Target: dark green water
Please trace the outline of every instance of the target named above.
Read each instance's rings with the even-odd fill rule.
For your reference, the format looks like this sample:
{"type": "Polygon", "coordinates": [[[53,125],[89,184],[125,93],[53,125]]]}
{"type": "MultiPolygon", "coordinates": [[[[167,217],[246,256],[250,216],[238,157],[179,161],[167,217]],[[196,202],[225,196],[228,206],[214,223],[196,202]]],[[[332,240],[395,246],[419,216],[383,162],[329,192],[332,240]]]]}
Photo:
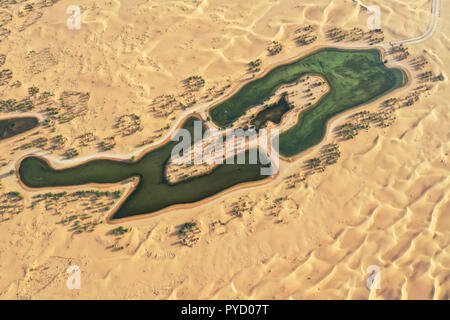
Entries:
{"type": "Polygon", "coordinates": [[[287,100],[285,96],[282,96],[279,101],[273,104],[268,106],[257,114],[253,120],[252,118],[251,124],[254,125],[256,130],[258,130],[262,127],[269,121],[270,121],[276,124],[279,124],[284,114],[289,111],[291,107],[287,100]]]}
{"type": "Polygon", "coordinates": [[[330,91],[313,106],[300,114],[298,124],[281,134],[279,138],[280,154],[289,157],[297,154],[320,142],[325,134],[326,124],[329,119],[340,113],[368,102],[404,85],[406,76],[400,69],[389,69],[382,63],[379,51],[375,50],[345,50],[328,48],[319,50],[295,62],[275,68],[262,77],[247,84],[231,97],[210,110],[210,116],[215,123],[223,128],[229,126],[251,108],[262,104],[267,100],[283,85],[293,83],[305,75],[318,75],[324,78],[330,87],[330,91]]]}
{"type": "Polygon", "coordinates": [[[18,118],[13,118],[2,120],[0,120],[0,140],[6,139],[25,132],[34,128],[38,126],[39,122],[38,118],[32,117],[22,117],[18,118]]]}
{"type": "MultiPolygon", "coordinates": [[[[42,159],[35,157],[29,157],[23,160],[20,166],[19,173],[22,180],[27,186],[34,188],[74,185],[84,185],[90,183],[117,183],[132,177],[140,177],[140,182],[136,189],[125,201],[118,211],[113,215],[112,219],[128,217],[153,212],[175,204],[192,203],[206,198],[240,183],[260,180],[267,177],[260,174],[260,169],[264,166],[260,164],[238,164],[220,165],[208,174],[196,177],[174,184],[169,184],[165,177],[164,171],[173,148],[178,142],[169,142],[163,146],[148,153],[134,163],[124,161],[102,160],[94,160],[73,168],[62,170],[54,170],[42,159]]],[[[183,126],[191,132],[191,137],[194,137],[193,130],[194,118],[189,118],[183,126]]],[[[248,159],[248,151],[245,158],[248,159]]]]}
{"type": "MultiPolygon", "coordinates": [[[[214,122],[223,127],[228,126],[253,106],[262,104],[275,93],[280,86],[294,82],[304,75],[311,74],[322,76],[330,86],[330,91],[314,105],[300,115],[297,125],[280,135],[280,153],[285,156],[292,156],[320,142],[324,135],[326,123],[330,118],[344,111],[373,100],[405,84],[405,76],[400,69],[387,69],[380,60],[379,52],[375,50],[351,50],[321,49],[293,63],[275,68],[262,78],[249,83],[227,100],[209,111],[214,122]]],[[[262,164],[220,165],[208,174],[195,177],[179,183],[171,184],[166,181],[164,171],[173,148],[178,142],[169,142],[159,148],[149,152],[136,162],[105,160],[94,160],[78,166],[63,170],[54,170],[42,159],[35,157],[28,157],[21,162],[19,172],[21,178],[25,185],[34,188],[74,185],[84,185],[90,183],[117,183],[132,177],[140,177],[140,182],[136,189],[113,215],[113,219],[128,217],[153,212],[177,204],[192,203],[206,198],[240,183],[260,180],[266,177],[261,175],[262,164]]],[[[259,115],[256,125],[260,126],[269,120],[279,121],[286,109],[281,105],[259,115]]],[[[185,122],[183,127],[189,130],[193,135],[194,117],[185,122]]],[[[245,155],[248,160],[249,151],[245,155]]]]}

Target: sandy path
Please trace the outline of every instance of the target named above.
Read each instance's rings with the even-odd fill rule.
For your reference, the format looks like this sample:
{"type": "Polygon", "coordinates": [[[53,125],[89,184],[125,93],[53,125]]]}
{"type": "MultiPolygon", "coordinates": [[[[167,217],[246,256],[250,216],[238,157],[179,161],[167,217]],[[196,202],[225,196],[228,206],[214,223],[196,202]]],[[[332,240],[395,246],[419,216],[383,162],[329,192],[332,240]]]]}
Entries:
{"type": "MultiPolygon", "coordinates": [[[[99,224],[94,232],[78,235],[60,221],[72,215],[86,213],[94,218],[101,217],[80,201],[71,202],[57,214],[43,203],[31,208],[31,198],[24,194],[23,211],[0,224],[0,299],[27,299],[194,299],[199,298],[212,299],[449,299],[450,161],[448,60],[450,8],[448,1],[441,1],[441,19],[433,37],[410,48],[411,57],[423,56],[429,61],[424,70],[444,74],[446,81],[438,82],[413,107],[396,110],[397,120],[390,128],[373,128],[353,140],[340,143],[341,157],[336,164],[290,189],[284,182],[236,191],[190,209],[175,210],[153,217],[122,223],[133,229],[120,239],[109,234],[115,226],[99,224]],[[199,242],[192,248],[180,245],[177,233],[180,224],[196,220],[201,232],[199,242]],[[68,290],[66,268],[78,264],[82,272],[81,290],[68,290]],[[367,290],[367,270],[373,264],[381,270],[381,290],[367,290]],[[231,214],[236,202],[247,207],[240,217],[231,214]],[[111,244],[125,246],[123,250],[111,250],[111,244]]],[[[311,24],[321,33],[333,27],[351,28],[365,25],[368,15],[351,1],[330,0],[280,1],[246,1],[210,0],[199,9],[194,1],[152,1],[151,8],[147,3],[80,0],[86,22],[78,32],[67,34],[64,1],[44,11],[42,18],[21,32],[15,32],[14,26],[23,24],[25,17],[5,26],[13,31],[1,44],[3,53],[8,55],[4,67],[13,70],[13,80],[22,80],[22,88],[0,87],[4,99],[25,96],[27,87],[38,84],[42,89],[58,93],[68,90],[91,92],[88,115],[69,124],[76,130],[61,125],[56,133],[72,139],[81,133],[91,132],[101,139],[111,134],[111,126],[121,114],[138,113],[147,125],[143,132],[118,140],[115,154],[122,156],[134,153],[137,144],[168,123],[148,115],[148,105],[156,95],[183,91],[178,80],[199,74],[210,84],[219,87],[245,79],[246,62],[263,57],[263,69],[304,54],[313,47],[298,47],[293,41],[296,29],[311,24]],[[279,40],[286,46],[278,56],[268,57],[266,51],[267,41],[279,40]],[[45,63],[28,54],[31,50],[56,59],[45,63]],[[37,68],[38,74],[29,73],[30,64],[37,68]]],[[[430,18],[430,0],[394,1],[372,0],[383,9],[383,28],[387,42],[424,33],[430,18]]],[[[2,193],[21,190],[12,176],[2,179],[2,193]]],[[[302,174],[300,163],[288,166],[290,173],[302,174]]],[[[3,156],[13,147],[12,141],[0,145],[3,156]]],[[[98,149],[86,147],[81,156],[96,154],[98,149]]],[[[315,45],[328,45],[320,35],[315,45]]],[[[369,104],[364,109],[377,109],[377,104],[369,104]]]]}

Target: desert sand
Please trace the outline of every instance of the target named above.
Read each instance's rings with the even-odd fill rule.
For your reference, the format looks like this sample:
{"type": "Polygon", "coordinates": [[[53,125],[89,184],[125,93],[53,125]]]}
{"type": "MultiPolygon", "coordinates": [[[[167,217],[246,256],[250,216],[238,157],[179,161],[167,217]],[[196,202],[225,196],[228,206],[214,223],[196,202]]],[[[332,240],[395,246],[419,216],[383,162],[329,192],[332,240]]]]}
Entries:
{"type": "MultiPolygon", "coordinates": [[[[0,8],[1,39],[0,54],[5,55],[0,78],[0,100],[19,99],[29,96],[28,87],[37,86],[41,93],[30,98],[37,104],[32,112],[49,119],[50,124],[24,135],[0,142],[0,299],[415,299],[448,299],[450,295],[450,184],[449,47],[450,3],[441,0],[439,25],[432,37],[421,43],[408,45],[409,57],[399,62],[388,56],[388,66],[402,66],[412,77],[408,86],[332,120],[324,143],[338,143],[340,152],[338,161],[321,172],[305,176],[305,161],[318,154],[320,145],[291,160],[270,182],[230,191],[189,207],[111,224],[106,218],[136,181],[126,181],[115,186],[101,186],[101,192],[122,190],[121,199],[103,193],[94,200],[92,195],[72,195],[75,191],[98,189],[94,186],[29,191],[22,187],[16,174],[10,174],[22,157],[30,153],[47,154],[56,167],[66,167],[95,156],[129,158],[165,138],[186,113],[202,110],[233,93],[246,82],[280,64],[297,58],[321,46],[369,47],[365,40],[334,42],[326,36],[328,30],[338,27],[348,31],[355,27],[367,31],[366,22],[369,16],[359,3],[380,5],[384,42],[418,37],[426,31],[431,21],[431,1],[334,0],[274,1],[255,0],[247,1],[212,0],[194,1],[78,1],[81,11],[81,29],[69,30],[66,25],[68,1],[35,0],[9,4],[8,0],[0,8]],[[389,98],[405,98],[421,84],[416,75],[427,71],[444,75],[444,81],[426,82],[433,88],[422,93],[414,105],[394,110],[395,119],[390,126],[364,129],[353,139],[342,141],[333,134],[333,128],[348,121],[348,116],[360,111],[380,112],[380,103],[389,98]],[[66,285],[69,265],[78,265],[81,271],[81,289],[69,290],[66,285]],[[379,266],[381,279],[379,290],[366,288],[367,267],[379,266]],[[310,24],[315,42],[300,46],[294,39],[310,24]],[[190,221],[197,222],[189,241],[178,234],[179,226],[190,221]],[[35,195],[51,192],[68,192],[54,201],[49,199],[37,202],[35,195]],[[284,45],[280,53],[268,56],[267,47],[274,40],[284,45]],[[410,60],[423,56],[428,62],[422,70],[414,70],[410,60]],[[248,63],[261,58],[261,71],[249,71],[248,63]],[[74,220],[89,224],[82,234],[73,227],[74,220]],[[61,110],[62,118],[51,117],[52,107],[61,110]],[[183,81],[193,76],[200,76],[204,83],[183,81]],[[129,230],[123,234],[111,233],[119,225],[129,230]],[[42,97],[42,92],[51,92],[54,96],[42,97]]],[[[3,112],[2,117],[23,112],[3,112]]]]}

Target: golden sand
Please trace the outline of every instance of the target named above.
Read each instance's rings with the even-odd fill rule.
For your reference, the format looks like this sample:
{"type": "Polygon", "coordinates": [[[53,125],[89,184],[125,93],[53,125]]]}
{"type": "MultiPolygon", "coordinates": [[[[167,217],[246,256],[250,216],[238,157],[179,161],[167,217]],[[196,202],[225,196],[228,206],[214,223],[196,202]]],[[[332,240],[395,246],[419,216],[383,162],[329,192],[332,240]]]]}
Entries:
{"type": "MultiPolygon", "coordinates": [[[[247,188],[237,188],[196,205],[121,223],[132,230],[119,237],[110,233],[117,225],[102,223],[109,213],[101,208],[109,204],[112,208],[120,202],[102,198],[97,210],[87,198],[70,202],[69,194],[54,204],[36,203],[33,196],[50,190],[28,191],[21,187],[15,175],[8,175],[19,159],[31,152],[43,152],[37,147],[13,150],[40,137],[62,135],[67,139],[61,149],[46,150],[56,167],[69,166],[95,155],[128,159],[145,143],[158,143],[188,111],[177,109],[178,103],[188,104],[194,99],[205,105],[228,95],[252,78],[246,63],[260,58],[263,66],[257,76],[274,66],[299,57],[319,46],[349,45],[330,42],[324,35],[332,27],[365,29],[368,14],[353,0],[261,1],[206,0],[202,1],[83,1],[79,1],[82,13],[81,30],[67,30],[65,1],[27,12],[22,5],[0,9],[13,17],[2,26],[10,31],[0,43],[0,53],[7,56],[1,70],[11,69],[12,77],[7,85],[0,86],[1,100],[25,97],[30,86],[54,93],[56,102],[60,95],[77,101],[77,117],[67,123],[55,124],[55,132],[45,128],[0,143],[1,193],[0,244],[0,299],[88,298],[155,299],[237,298],[250,299],[368,299],[448,299],[450,295],[450,187],[449,172],[450,132],[448,67],[450,4],[442,0],[438,28],[433,37],[421,43],[409,46],[410,58],[424,56],[428,62],[424,70],[445,74],[446,81],[437,82],[411,107],[395,110],[396,122],[387,128],[371,128],[351,140],[338,142],[341,156],[337,163],[303,180],[304,160],[318,153],[317,147],[293,161],[268,183],[247,188]],[[182,245],[177,232],[180,225],[193,219],[198,223],[199,238],[192,247],[182,245]],[[97,224],[94,231],[78,234],[62,219],[86,213],[97,224]],[[122,135],[115,125],[123,115],[139,115],[140,124],[132,135],[122,135]],[[317,39],[311,46],[298,46],[294,40],[297,29],[313,25],[317,39]],[[78,265],[81,270],[81,290],[69,290],[66,286],[68,265],[78,265]],[[377,265],[381,271],[380,289],[366,289],[367,267],[377,265]],[[205,87],[188,93],[182,80],[196,75],[205,79],[205,87]],[[269,57],[266,48],[274,40],[284,44],[281,53],[269,57]],[[114,135],[114,150],[103,152],[98,144],[114,135]],[[3,195],[12,191],[19,191],[24,199],[16,202],[3,195]],[[95,138],[84,147],[80,146],[80,136],[89,133],[95,138]],[[80,156],[64,161],[66,150],[77,149],[80,156]],[[73,96],[67,92],[90,93],[87,103],[83,95],[73,96]],[[159,106],[173,99],[177,101],[160,111],[159,106]],[[18,206],[19,214],[6,205],[18,206]],[[13,85],[18,79],[22,86],[13,85]]],[[[430,0],[390,1],[373,0],[380,7],[385,42],[423,35],[431,21],[430,0]]],[[[379,111],[380,100],[339,116],[329,124],[329,132],[357,110],[379,111]]],[[[135,182],[127,181],[116,186],[104,186],[101,191],[128,190],[135,182]]],[[[417,82],[393,93],[388,97],[405,97],[417,82]]],[[[399,65],[415,75],[407,60],[397,63],[390,61],[388,65],[399,65]]],[[[338,138],[328,133],[325,143],[336,142],[338,138]]],[[[67,188],[68,193],[93,187],[67,188]]]]}

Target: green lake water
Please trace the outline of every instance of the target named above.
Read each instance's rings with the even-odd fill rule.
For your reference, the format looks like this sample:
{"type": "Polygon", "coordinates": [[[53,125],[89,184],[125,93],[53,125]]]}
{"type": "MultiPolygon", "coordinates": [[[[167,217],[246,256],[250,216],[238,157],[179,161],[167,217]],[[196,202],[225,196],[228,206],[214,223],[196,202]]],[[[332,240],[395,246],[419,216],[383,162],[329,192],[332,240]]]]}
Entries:
{"type": "Polygon", "coordinates": [[[38,126],[39,120],[35,117],[19,117],[17,118],[12,118],[8,119],[0,120],[0,141],[14,136],[25,132],[34,128],[38,126]]]}
{"type": "MultiPolygon", "coordinates": [[[[84,185],[90,183],[117,183],[132,177],[139,177],[140,181],[135,191],[128,197],[120,208],[114,214],[112,219],[123,218],[153,212],[175,204],[192,203],[206,198],[240,183],[260,180],[268,177],[260,175],[260,169],[265,166],[261,164],[226,164],[217,166],[213,171],[205,175],[193,177],[180,183],[170,184],[165,177],[165,167],[171,156],[172,149],[178,142],[171,141],[163,146],[147,153],[142,158],[135,162],[104,160],[94,160],[75,167],[62,170],[54,170],[43,159],[36,157],[29,157],[23,160],[19,169],[20,176],[24,184],[33,188],[39,188],[74,185],[84,185]]],[[[190,118],[185,123],[183,127],[191,132],[192,140],[194,136],[193,130],[195,118],[190,118]]],[[[248,151],[245,158],[248,159],[248,151]]]]}
{"type": "Polygon", "coordinates": [[[251,120],[251,124],[258,130],[267,124],[268,120],[276,124],[280,124],[283,115],[291,109],[291,107],[287,100],[285,96],[282,96],[279,101],[271,105],[267,106],[257,114],[256,114],[255,118],[251,120]]]}
{"type": "MultiPolygon", "coordinates": [[[[270,98],[280,86],[296,82],[302,76],[308,74],[322,76],[330,86],[330,91],[315,104],[300,114],[298,124],[280,135],[280,155],[289,156],[297,154],[320,142],[324,135],[327,121],[332,117],[342,112],[373,100],[403,85],[407,78],[401,70],[387,68],[380,59],[378,50],[352,50],[322,49],[292,63],[275,68],[263,77],[247,84],[231,97],[210,110],[211,119],[221,127],[229,126],[253,106],[262,104],[270,98]]],[[[113,215],[112,220],[153,212],[177,204],[191,203],[204,199],[238,184],[268,178],[260,174],[263,164],[231,164],[219,165],[210,173],[190,178],[182,182],[171,184],[165,179],[165,169],[173,148],[178,143],[172,141],[154,150],[150,151],[137,161],[93,160],[78,166],[62,170],[54,170],[43,159],[31,156],[24,159],[20,165],[19,174],[24,184],[32,188],[41,188],[74,185],[84,185],[90,183],[117,183],[133,177],[138,177],[140,181],[137,187],[113,215]]],[[[281,106],[260,114],[257,120],[259,126],[272,119],[276,121],[286,110],[281,106]]],[[[184,123],[183,127],[193,132],[194,117],[184,123]]],[[[246,158],[250,155],[247,151],[246,158]]]]}

